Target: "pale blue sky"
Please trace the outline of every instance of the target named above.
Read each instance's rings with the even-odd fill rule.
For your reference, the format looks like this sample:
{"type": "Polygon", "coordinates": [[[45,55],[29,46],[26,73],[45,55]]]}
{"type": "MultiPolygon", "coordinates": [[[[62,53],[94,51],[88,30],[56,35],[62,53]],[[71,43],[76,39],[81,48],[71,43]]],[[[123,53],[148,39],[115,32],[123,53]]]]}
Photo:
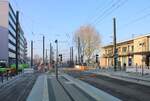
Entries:
{"type": "Polygon", "coordinates": [[[46,47],[49,48],[48,44],[51,41],[55,47],[54,40],[57,39],[64,42],[59,44],[60,48],[60,49],[64,54],[65,55],[69,54],[69,47],[73,45],[72,38],[73,32],[78,29],[81,25],[87,24],[91,24],[96,27],[100,34],[101,32],[102,40],[102,44],[108,44],[113,41],[112,40],[111,35],[112,37],[112,18],[116,16],[117,22],[117,41],[124,40],[131,38],[132,38],[132,34],[135,34],[135,36],[143,34],[150,33],[150,0],[9,0],[13,3],[12,4],[15,9],[19,9],[21,12],[21,20],[22,26],[25,32],[25,36],[27,37],[28,41],[29,53],[30,51],[30,40],[34,40],[35,42],[35,54],[42,54],[42,41],[38,41],[42,39],[40,34],[45,34],[46,40],[46,47]],[[101,20],[99,23],[97,19],[101,20]],[[113,7],[110,6],[114,3],[113,7]],[[98,22],[95,25],[94,22],[98,22]],[[31,33],[33,32],[34,34],[31,33]]]}

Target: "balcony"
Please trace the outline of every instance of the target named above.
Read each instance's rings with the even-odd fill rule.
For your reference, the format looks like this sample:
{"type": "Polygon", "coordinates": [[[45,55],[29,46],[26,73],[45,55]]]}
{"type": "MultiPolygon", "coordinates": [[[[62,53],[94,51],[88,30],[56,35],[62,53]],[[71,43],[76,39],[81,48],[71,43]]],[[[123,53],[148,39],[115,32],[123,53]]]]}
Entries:
{"type": "Polygon", "coordinates": [[[107,54],[103,54],[103,57],[108,58],[109,57],[113,57],[113,53],[109,53],[107,54]]]}

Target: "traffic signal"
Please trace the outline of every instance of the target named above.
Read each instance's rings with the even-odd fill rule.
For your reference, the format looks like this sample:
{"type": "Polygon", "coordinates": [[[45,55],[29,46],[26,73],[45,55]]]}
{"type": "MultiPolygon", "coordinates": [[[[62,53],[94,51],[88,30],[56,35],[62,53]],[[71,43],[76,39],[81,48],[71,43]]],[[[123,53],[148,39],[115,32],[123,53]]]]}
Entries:
{"type": "Polygon", "coordinates": [[[96,54],[96,63],[98,63],[98,56],[100,55],[96,54]]]}
{"type": "Polygon", "coordinates": [[[62,61],[62,54],[59,54],[60,58],[61,63],[62,61]]]}

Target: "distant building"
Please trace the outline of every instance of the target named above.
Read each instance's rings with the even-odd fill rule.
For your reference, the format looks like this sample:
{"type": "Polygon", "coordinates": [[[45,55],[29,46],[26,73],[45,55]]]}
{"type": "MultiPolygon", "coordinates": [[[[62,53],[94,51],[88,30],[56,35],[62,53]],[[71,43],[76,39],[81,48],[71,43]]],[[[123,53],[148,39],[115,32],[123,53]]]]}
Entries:
{"type": "MultiPolygon", "coordinates": [[[[0,60],[2,60],[6,61],[10,64],[11,64],[15,63],[16,57],[15,53],[16,51],[16,14],[11,5],[9,2],[10,1],[5,0],[1,0],[0,3],[0,60]]],[[[21,27],[21,24],[19,27],[19,46],[18,48],[19,62],[22,63],[26,61],[27,51],[27,42],[25,36],[24,38],[24,33],[21,27]]]]}
{"type": "MultiPolygon", "coordinates": [[[[144,65],[142,66],[150,66],[150,34],[146,35],[145,35],[133,38],[133,39],[117,43],[117,49],[118,65],[123,66],[124,66],[124,64],[127,66],[136,66],[136,65],[140,66],[144,65]]],[[[103,52],[102,55],[100,59],[100,63],[102,67],[109,67],[113,66],[114,62],[113,63],[114,59],[113,58],[114,54],[113,49],[113,45],[107,45],[102,48],[103,52]]]]}

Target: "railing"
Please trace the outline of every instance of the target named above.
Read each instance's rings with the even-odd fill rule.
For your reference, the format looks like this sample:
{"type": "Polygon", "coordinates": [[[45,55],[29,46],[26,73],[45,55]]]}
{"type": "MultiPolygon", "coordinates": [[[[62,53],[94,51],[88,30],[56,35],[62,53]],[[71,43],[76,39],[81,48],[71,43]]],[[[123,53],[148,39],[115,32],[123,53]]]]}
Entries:
{"type": "Polygon", "coordinates": [[[144,67],[140,66],[136,66],[138,67],[128,67],[126,68],[126,72],[132,72],[144,74],[150,74],[150,66],[142,66],[144,67]]]}

